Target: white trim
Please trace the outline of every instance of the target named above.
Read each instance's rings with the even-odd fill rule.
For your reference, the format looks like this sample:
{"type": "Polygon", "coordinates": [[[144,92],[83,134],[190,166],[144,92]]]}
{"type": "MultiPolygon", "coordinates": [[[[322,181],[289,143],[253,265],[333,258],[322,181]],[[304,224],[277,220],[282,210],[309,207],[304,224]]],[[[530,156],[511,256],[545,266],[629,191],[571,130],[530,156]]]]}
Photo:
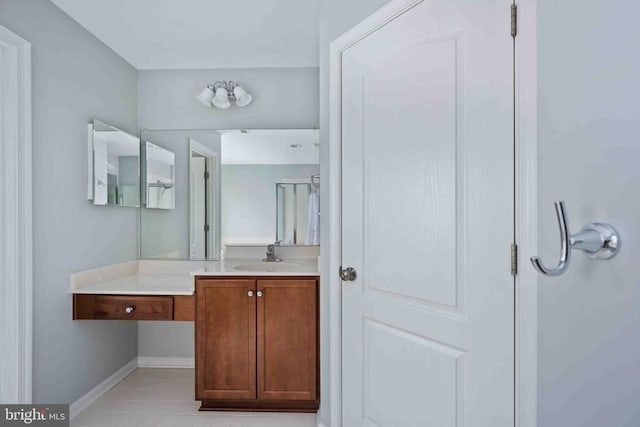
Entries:
{"type": "Polygon", "coordinates": [[[195,368],[195,361],[194,357],[138,357],[138,367],[143,368],[195,368]]]}
{"type": "Polygon", "coordinates": [[[2,333],[2,344],[5,350],[0,355],[0,375],[2,379],[0,386],[0,399],[7,403],[30,403],[32,398],[32,168],[31,91],[31,43],[0,25],[0,57],[3,68],[0,79],[0,219],[0,284],[0,324],[15,326],[2,333]]]}
{"type": "Polygon", "coordinates": [[[342,426],[342,391],[341,336],[341,292],[342,284],[336,273],[341,265],[341,52],[345,49],[339,39],[330,45],[329,122],[329,156],[328,205],[329,225],[328,242],[320,247],[322,251],[329,254],[328,271],[321,271],[321,281],[329,283],[329,376],[330,380],[329,395],[329,425],[337,427],[342,426]]]}
{"type": "MultiPolygon", "coordinates": [[[[534,427],[536,423],[537,397],[537,276],[527,263],[528,256],[537,252],[537,117],[536,78],[536,0],[524,0],[518,4],[519,33],[516,39],[516,118],[516,163],[516,189],[518,193],[516,217],[518,226],[516,238],[520,249],[519,274],[515,282],[518,290],[516,302],[516,359],[515,363],[516,399],[515,405],[516,423],[517,427],[534,427]]],[[[341,265],[340,239],[341,217],[341,174],[341,53],[400,14],[418,4],[423,0],[395,0],[385,6],[330,44],[330,71],[329,182],[330,208],[328,249],[329,255],[329,270],[321,273],[329,278],[330,294],[329,298],[330,312],[329,366],[330,372],[330,426],[341,426],[341,282],[335,273],[341,265]]]]}
{"type": "Polygon", "coordinates": [[[516,0],[518,7],[518,34],[516,38],[516,52],[515,56],[516,72],[516,194],[516,241],[519,246],[519,272],[516,278],[516,322],[515,326],[516,338],[516,427],[535,427],[537,423],[537,323],[538,299],[537,290],[538,277],[528,258],[537,253],[537,77],[537,20],[536,16],[537,0],[516,0]]]}
{"type": "Polygon", "coordinates": [[[322,281],[328,278],[329,286],[329,373],[330,379],[329,396],[329,425],[337,427],[342,425],[341,319],[341,293],[342,283],[336,273],[341,265],[341,113],[341,98],[342,94],[341,79],[341,58],[344,51],[357,42],[406,11],[424,0],[396,0],[389,3],[335,40],[330,44],[329,55],[330,70],[329,83],[330,96],[329,101],[329,207],[329,230],[328,237],[329,269],[321,272],[322,281]]]}
{"type": "Polygon", "coordinates": [[[69,409],[70,413],[70,418],[73,418],[83,411],[129,375],[138,368],[138,359],[134,358],[84,395],[71,404],[69,409]]]}

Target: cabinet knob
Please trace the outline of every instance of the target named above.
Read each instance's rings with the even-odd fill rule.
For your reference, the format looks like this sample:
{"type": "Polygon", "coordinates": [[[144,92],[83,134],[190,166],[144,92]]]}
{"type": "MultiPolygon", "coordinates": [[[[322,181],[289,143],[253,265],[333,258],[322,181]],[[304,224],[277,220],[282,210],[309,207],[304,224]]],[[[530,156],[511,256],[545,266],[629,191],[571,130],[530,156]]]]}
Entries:
{"type": "Polygon", "coordinates": [[[263,291],[257,291],[257,297],[262,297],[263,295],[263,291]]]}
{"type": "Polygon", "coordinates": [[[249,297],[253,297],[254,296],[254,292],[250,290],[249,292],[248,290],[248,295],[249,297]]]}
{"type": "Polygon", "coordinates": [[[135,306],[127,306],[124,311],[125,311],[126,314],[130,314],[135,310],[135,306]]]}

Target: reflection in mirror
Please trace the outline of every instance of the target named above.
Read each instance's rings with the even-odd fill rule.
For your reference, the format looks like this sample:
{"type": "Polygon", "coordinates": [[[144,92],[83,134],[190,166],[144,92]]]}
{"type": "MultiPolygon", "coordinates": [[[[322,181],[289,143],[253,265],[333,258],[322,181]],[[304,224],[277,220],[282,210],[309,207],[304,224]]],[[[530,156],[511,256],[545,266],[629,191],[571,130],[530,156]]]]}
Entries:
{"type": "Polygon", "coordinates": [[[277,241],[281,244],[306,245],[319,245],[320,222],[320,198],[319,175],[315,174],[304,180],[285,180],[276,183],[276,192],[277,204],[276,213],[277,217],[276,236],[277,241]]]}
{"type": "Polygon", "coordinates": [[[317,245],[319,206],[318,190],[319,158],[318,131],[310,129],[281,130],[145,130],[140,137],[175,153],[175,211],[141,209],[140,250],[142,258],[219,259],[222,248],[230,246],[263,246],[279,240],[281,245],[317,245]],[[278,199],[276,185],[298,183],[297,198],[278,199]],[[309,209],[312,196],[317,198],[314,205],[309,209]],[[279,235],[279,228],[286,234],[279,235]]]}
{"type": "Polygon", "coordinates": [[[218,201],[218,190],[216,184],[219,180],[219,153],[204,145],[193,138],[189,138],[190,154],[190,200],[189,204],[190,220],[189,232],[190,246],[190,259],[208,259],[219,256],[220,250],[220,239],[215,237],[219,235],[217,224],[219,216],[217,211],[218,201]]]}
{"type": "Polygon", "coordinates": [[[145,202],[145,207],[149,209],[175,209],[175,154],[168,150],[146,140],[144,147],[144,152],[145,202]]]}
{"type": "Polygon", "coordinates": [[[139,158],[140,146],[138,138],[100,121],[94,120],[89,126],[89,144],[90,178],[89,199],[93,200],[94,205],[109,205],[131,207],[137,207],[139,203],[139,184],[140,180],[139,167],[139,158]]]}
{"type": "Polygon", "coordinates": [[[244,130],[220,131],[222,135],[222,234],[224,246],[264,245],[278,241],[282,245],[317,245],[320,241],[306,240],[306,234],[309,214],[308,209],[310,177],[319,175],[319,137],[317,129],[276,129],[274,130],[244,130]],[[300,188],[299,198],[284,197],[280,202],[277,197],[277,183],[299,183],[304,184],[299,186],[285,185],[285,187],[300,188]],[[278,235],[278,228],[291,231],[286,235],[278,235]],[[297,221],[291,214],[295,209],[297,221]],[[293,209],[294,201],[298,206],[293,209]],[[293,233],[295,224],[297,231],[293,233]]]}
{"type": "Polygon", "coordinates": [[[219,172],[220,136],[215,130],[142,130],[140,140],[151,141],[155,145],[173,153],[173,187],[171,191],[174,198],[174,209],[141,209],[140,234],[140,256],[144,259],[162,258],[181,259],[217,259],[220,253],[219,210],[219,172]],[[204,167],[209,174],[205,189],[204,173],[198,178],[192,168],[204,167]],[[206,160],[204,165],[197,160],[192,161],[192,156],[198,156],[199,152],[206,160]],[[192,185],[197,185],[198,193],[192,192],[192,185]],[[191,225],[196,221],[200,221],[196,232],[196,226],[191,225]],[[204,226],[208,224],[208,233],[204,232],[204,226]]]}

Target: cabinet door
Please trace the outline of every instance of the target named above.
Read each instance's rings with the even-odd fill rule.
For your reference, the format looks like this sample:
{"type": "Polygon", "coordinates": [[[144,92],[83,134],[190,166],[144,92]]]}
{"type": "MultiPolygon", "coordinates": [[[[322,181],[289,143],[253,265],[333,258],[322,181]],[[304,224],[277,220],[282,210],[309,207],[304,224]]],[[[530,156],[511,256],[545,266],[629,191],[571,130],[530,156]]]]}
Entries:
{"type": "Polygon", "coordinates": [[[270,279],[257,281],[258,351],[257,363],[258,367],[258,399],[267,400],[315,400],[317,396],[317,376],[318,370],[317,361],[318,334],[317,311],[317,279],[270,279]]]}
{"type": "Polygon", "coordinates": [[[196,314],[196,400],[218,399],[256,399],[256,309],[255,280],[198,279],[196,290],[197,309],[196,314]]]}

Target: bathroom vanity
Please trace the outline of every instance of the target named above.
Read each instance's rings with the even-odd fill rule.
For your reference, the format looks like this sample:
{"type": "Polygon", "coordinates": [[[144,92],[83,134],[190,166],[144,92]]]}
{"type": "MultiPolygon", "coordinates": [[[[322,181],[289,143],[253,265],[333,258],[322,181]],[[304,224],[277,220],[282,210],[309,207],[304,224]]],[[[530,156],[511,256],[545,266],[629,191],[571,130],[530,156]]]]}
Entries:
{"type": "Polygon", "coordinates": [[[304,259],[280,263],[250,262],[246,259],[218,261],[140,261],[74,274],[72,278],[73,316],[74,320],[138,320],[195,321],[195,399],[202,402],[200,410],[315,412],[319,406],[319,281],[316,260],[304,259]]]}
{"type": "Polygon", "coordinates": [[[235,277],[197,276],[196,284],[196,399],[202,401],[202,409],[316,411],[319,405],[319,387],[318,278],[311,276],[257,276],[235,277]]]}
{"type": "MultiPolygon", "coordinates": [[[[320,214],[319,137],[317,129],[198,130],[143,130],[139,136],[130,135],[96,119],[88,126],[88,197],[94,206],[107,205],[138,208],[139,219],[138,254],[139,260],[72,274],[73,320],[194,321],[194,329],[167,324],[166,346],[172,346],[175,331],[194,335],[195,355],[195,399],[202,402],[200,410],[277,411],[314,412],[319,408],[319,224],[320,214]]],[[[139,334],[144,335],[145,322],[139,323],[139,334]]],[[[189,334],[180,342],[188,342],[189,334]]]]}

